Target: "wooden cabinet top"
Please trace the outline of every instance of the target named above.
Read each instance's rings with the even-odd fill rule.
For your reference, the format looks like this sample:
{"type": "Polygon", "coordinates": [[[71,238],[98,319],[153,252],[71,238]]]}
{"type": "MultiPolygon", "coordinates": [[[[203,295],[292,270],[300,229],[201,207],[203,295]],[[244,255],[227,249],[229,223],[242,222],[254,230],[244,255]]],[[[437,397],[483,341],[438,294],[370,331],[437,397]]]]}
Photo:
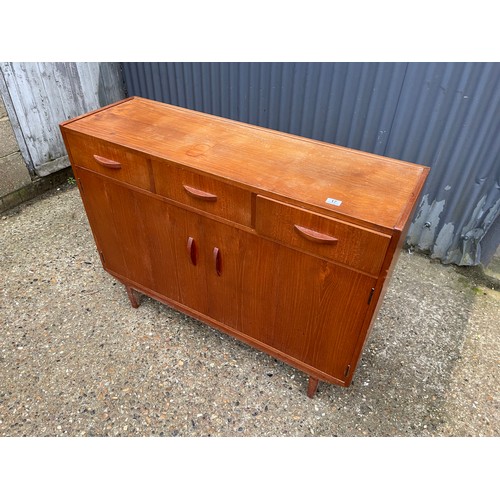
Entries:
{"type": "Polygon", "coordinates": [[[406,224],[429,171],[427,167],[329,144],[137,97],[133,97],[66,122],[61,126],[67,130],[93,136],[112,143],[139,151],[149,156],[170,161],[222,179],[231,184],[250,189],[256,193],[273,194],[279,199],[341,219],[376,228],[402,230],[406,224]]]}

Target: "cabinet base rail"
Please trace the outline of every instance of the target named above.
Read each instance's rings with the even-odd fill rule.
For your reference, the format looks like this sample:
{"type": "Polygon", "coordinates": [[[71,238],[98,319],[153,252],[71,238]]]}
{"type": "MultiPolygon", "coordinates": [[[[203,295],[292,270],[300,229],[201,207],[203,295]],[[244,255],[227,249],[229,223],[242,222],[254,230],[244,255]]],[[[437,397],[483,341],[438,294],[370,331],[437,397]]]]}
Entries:
{"type": "Polygon", "coordinates": [[[322,381],[345,387],[349,387],[350,383],[345,383],[341,380],[333,379],[329,376],[321,377],[316,374],[312,374],[293,359],[290,359],[285,355],[277,351],[273,353],[270,348],[264,349],[241,334],[235,334],[226,327],[222,327],[214,321],[207,321],[205,317],[200,317],[199,314],[194,314],[183,306],[165,299],[152,292],[147,292],[127,282],[123,277],[110,273],[124,285],[132,308],[139,308],[141,301],[141,295],[145,295],[194,318],[202,321],[250,345],[261,350],[274,357],[281,360],[308,375],[309,375],[307,391],[307,396],[312,399],[316,395],[319,382],[322,381]]]}

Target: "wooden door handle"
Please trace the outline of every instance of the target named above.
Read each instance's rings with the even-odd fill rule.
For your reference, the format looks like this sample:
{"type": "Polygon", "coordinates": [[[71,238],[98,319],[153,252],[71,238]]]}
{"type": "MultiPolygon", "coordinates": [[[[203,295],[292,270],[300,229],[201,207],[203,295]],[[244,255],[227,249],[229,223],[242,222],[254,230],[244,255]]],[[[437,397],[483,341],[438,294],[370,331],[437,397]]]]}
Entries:
{"type": "Polygon", "coordinates": [[[214,246],[213,252],[214,262],[216,274],[219,276],[221,275],[222,267],[221,253],[219,248],[215,247],[214,246]]]}
{"type": "Polygon", "coordinates": [[[217,195],[203,191],[200,190],[187,185],[183,185],[183,187],[188,194],[198,199],[201,199],[205,201],[217,201],[217,195]]]}
{"type": "Polygon", "coordinates": [[[338,240],[337,238],[321,233],[315,231],[295,224],[294,227],[301,236],[311,241],[324,244],[335,244],[338,240]]]}
{"type": "Polygon", "coordinates": [[[197,250],[195,240],[191,237],[189,237],[187,243],[187,250],[191,261],[193,265],[196,265],[197,261],[197,250]]]}
{"type": "Polygon", "coordinates": [[[122,167],[121,163],[96,155],[92,155],[97,163],[107,168],[115,169],[119,169],[122,167]]]}

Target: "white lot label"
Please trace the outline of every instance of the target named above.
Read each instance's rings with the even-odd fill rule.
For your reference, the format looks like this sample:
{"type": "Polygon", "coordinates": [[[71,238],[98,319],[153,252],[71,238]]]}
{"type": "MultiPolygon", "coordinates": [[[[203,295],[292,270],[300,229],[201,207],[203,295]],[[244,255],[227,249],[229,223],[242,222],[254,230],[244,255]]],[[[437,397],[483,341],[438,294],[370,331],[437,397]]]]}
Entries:
{"type": "Polygon", "coordinates": [[[335,199],[331,198],[327,198],[326,201],[326,203],[337,206],[339,206],[343,203],[341,202],[343,201],[335,199]]]}

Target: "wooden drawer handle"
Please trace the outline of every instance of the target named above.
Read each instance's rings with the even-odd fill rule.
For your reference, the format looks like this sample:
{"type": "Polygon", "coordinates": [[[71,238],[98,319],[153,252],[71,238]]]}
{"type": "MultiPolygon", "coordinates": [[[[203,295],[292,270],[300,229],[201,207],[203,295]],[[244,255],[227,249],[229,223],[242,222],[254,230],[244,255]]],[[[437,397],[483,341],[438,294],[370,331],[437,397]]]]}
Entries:
{"type": "Polygon", "coordinates": [[[221,275],[222,267],[221,253],[219,249],[220,248],[214,247],[213,252],[214,261],[216,274],[219,276],[221,275]]]}
{"type": "Polygon", "coordinates": [[[217,196],[213,194],[206,192],[202,191],[187,185],[183,185],[184,190],[185,189],[187,193],[196,198],[201,199],[205,201],[215,201],[217,200],[217,196]]]}
{"type": "Polygon", "coordinates": [[[113,161],[97,155],[93,155],[94,158],[97,163],[107,168],[116,169],[120,169],[122,166],[119,162],[113,161]]]}
{"type": "Polygon", "coordinates": [[[315,242],[325,244],[335,244],[338,240],[337,238],[321,233],[312,230],[298,225],[294,225],[295,228],[300,235],[309,240],[315,242]]]}
{"type": "Polygon", "coordinates": [[[197,250],[195,240],[191,237],[188,238],[187,246],[187,250],[191,261],[193,265],[196,265],[197,261],[197,250]]]}

